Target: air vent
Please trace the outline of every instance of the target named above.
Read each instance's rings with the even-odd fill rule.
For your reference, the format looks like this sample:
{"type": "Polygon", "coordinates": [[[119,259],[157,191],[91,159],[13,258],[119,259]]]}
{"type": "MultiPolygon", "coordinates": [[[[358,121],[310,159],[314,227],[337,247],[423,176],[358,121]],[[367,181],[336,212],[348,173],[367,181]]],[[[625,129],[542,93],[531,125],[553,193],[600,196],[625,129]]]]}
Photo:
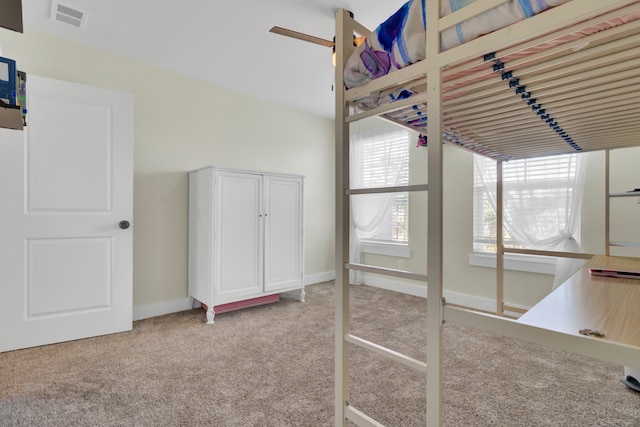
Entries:
{"type": "Polygon", "coordinates": [[[84,12],[74,7],[55,1],[52,1],[51,14],[51,19],[63,23],[82,29],[85,27],[87,14],[84,12]]]}

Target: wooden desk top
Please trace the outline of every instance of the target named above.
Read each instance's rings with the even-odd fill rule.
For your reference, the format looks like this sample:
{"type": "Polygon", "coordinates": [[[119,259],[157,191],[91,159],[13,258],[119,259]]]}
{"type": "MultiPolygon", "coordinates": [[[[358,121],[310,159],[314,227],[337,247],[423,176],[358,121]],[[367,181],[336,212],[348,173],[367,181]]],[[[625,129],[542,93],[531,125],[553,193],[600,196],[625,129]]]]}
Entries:
{"type": "Polygon", "coordinates": [[[640,279],[625,279],[590,275],[589,268],[620,269],[640,271],[640,259],[627,257],[609,257],[598,255],[592,258],[585,266],[518,319],[518,322],[538,327],[575,335],[579,335],[579,330],[584,329],[597,330],[605,334],[604,339],[633,346],[640,347],[640,279]]]}

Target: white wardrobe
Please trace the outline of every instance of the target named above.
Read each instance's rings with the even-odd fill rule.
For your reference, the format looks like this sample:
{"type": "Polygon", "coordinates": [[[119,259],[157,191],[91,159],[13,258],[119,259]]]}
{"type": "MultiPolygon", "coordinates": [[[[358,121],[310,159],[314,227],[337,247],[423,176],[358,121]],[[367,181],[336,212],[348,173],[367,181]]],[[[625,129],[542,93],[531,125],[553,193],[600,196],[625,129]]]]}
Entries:
{"type": "Polygon", "coordinates": [[[304,302],[303,267],[303,176],[246,171],[212,167],[206,167],[189,173],[189,241],[188,270],[189,296],[207,306],[207,323],[213,323],[216,306],[259,298],[293,290],[300,290],[300,300],[304,302]]]}

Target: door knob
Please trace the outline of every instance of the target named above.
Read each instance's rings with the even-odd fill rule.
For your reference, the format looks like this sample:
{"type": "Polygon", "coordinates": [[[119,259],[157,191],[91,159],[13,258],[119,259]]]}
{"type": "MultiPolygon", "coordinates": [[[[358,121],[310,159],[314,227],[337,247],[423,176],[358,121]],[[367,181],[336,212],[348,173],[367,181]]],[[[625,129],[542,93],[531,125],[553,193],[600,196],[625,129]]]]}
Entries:
{"type": "Polygon", "coordinates": [[[130,227],[130,223],[128,221],[124,220],[119,222],[119,227],[122,229],[128,229],[130,227]]]}

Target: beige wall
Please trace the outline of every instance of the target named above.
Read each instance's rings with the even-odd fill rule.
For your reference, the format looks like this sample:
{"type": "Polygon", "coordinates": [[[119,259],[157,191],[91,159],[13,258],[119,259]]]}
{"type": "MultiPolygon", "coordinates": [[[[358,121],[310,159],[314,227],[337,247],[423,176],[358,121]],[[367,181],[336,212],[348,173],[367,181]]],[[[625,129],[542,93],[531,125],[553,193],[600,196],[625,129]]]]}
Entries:
{"type": "Polygon", "coordinates": [[[333,271],[334,197],[334,170],[333,121],[286,108],[108,54],[27,30],[23,35],[0,29],[0,42],[5,56],[15,59],[19,69],[31,74],[125,91],[134,94],[135,127],[134,204],[134,306],[145,305],[184,299],[187,295],[187,208],[188,184],[187,171],[207,165],[290,173],[305,175],[305,275],[315,277],[333,271]]]}

